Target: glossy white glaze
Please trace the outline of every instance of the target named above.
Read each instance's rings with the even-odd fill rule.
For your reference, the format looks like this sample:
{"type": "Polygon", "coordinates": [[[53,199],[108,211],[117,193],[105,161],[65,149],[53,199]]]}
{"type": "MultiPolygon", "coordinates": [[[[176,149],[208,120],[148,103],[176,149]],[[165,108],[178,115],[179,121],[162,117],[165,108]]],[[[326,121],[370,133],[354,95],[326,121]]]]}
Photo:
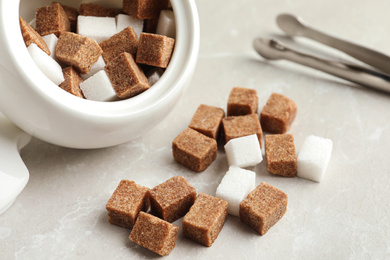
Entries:
{"type": "Polygon", "coordinates": [[[0,190],[0,215],[6,211],[12,204],[28,182],[29,177],[29,173],[19,154],[21,149],[27,145],[31,139],[31,136],[22,131],[0,113],[0,190]]]}

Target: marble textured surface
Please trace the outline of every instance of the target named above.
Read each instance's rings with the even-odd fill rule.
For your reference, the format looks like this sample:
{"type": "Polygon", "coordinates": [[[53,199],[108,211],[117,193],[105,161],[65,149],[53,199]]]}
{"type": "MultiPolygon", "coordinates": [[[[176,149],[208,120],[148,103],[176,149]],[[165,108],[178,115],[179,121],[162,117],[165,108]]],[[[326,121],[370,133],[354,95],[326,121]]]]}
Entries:
{"type": "MultiPolygon", "coordinates": [[[[201,27],[201,40],[199,60],[192,82],[173,112],[157,127],[127,144],[99,150],[76,150],[54,146],[35,139],[22,150],[22,157],[30,172],[29,183],[11,208],[0,217],[0,259],[140,259],[159,258],[155,254],[134,244],[128,239],[129,230],[108,224],[105,204],[121,179],[128,179],[151,188],[173,176],[184,175],[198,191],[213,195],[228,166],[223,150],[219,151],[217,160],[204,172],[196,174],[175,163],[172,157],[171,142],[188,124],[198,105],[202,103],[226,108],[228,94],[234,85],[258,90],[260,109],[273,91],[281,93],[296,101],[299,112],[290,132],[294,135],[298,152],[305,137],[312,134],[332,139],[334,143],[333,154],[324,179],[320,184],[298,178],[285,178],[273,176],[266,171],[265,161],[254,168],[257,184],[264,181],[284,191],[289,196],[288,213],[264,236],[260,236],[241,223],[237,217],[230,216],[213,246],[208,248],[183,238],[181,230],[176,247],[166,259],[386,259],[390,254],[390,171],[388,166],[390,142],[390,96],[362,88],[316,71],[284,61],[266,62],[252,50],[252,40],[256,37],[275,37],[303,51],[333,59],[350,60],[347,56],[308,40],[285,38],[275,23],[275,16],[284,12],[298,14],[315,27],[332,34],[390,54],[390,17],[388,13],[390,4],[387,0],[363,1],[255,0],[230,1],[218,0],[197,0],[201,27]]],[[[181,227],[181,219],[173,223],[181,227]]]]}

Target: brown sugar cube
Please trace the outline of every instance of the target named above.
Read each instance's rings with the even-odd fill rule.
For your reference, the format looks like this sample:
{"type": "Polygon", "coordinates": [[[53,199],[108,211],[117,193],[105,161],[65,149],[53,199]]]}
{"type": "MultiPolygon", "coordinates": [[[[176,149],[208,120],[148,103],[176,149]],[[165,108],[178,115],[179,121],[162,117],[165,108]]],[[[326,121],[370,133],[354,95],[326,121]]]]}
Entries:
{"type": "Polygon", "coordinates": [[[60,87],[66,91],[72,94],[81,98],[85,98],[84,97],[80,88],[80,84],[81,82],[82,84],[83,80],[75,69],[71,66],[67,67],[62,70],[64,77],[65,80],[58,86],[60,87]]]}
{"type": "Polygon", "coordinates": [[[131,53],[134,58],[137,51],[138,43],[138,37],[134,31],[131,27],[127,27],[120,32],[114,35],[108,39],[104,41],[99,44],[103,51],[103,57],[106,63],[107,64],[115,58],[120,54],[124,52],[131,53]]]}
{"type": "Polygon", "coordinates": [[[264,182],[263,182],[253,190],[240,204],[239,216],[241,221],[250,227],[261,235],[263,235],[274,225],[282,218],[285,213],[287,209],[288,196],[283,192],[276,188],[264,182]]]}
{"type": "Polygon", "coordinates": [[[220,127],[222,119],[225,114],[223,109],[216,107],[201,104],[197,109],[189,125],[189,127],[213,139],[217,139],[218,134],[220,127]]]}
{"type": "Polygon", "coordinates": [[[80,4],[79,11],[80,15],[85,16],[105,17],[115,17],[116,15],[120,13],[120,11],[116,9],[112,8],[107,8],[97,4],[91,3],[82,3],[84,4],[80,4]]]}
{"type": "Polygon", "coordinates": [[[145,19],[158,18],[161,10],[166,9],[167,9],[169,4],[169,0],[123,0],[123,12],[128,14],[139,19],[145,19]]]}
{"type": "Polygon", "coordinates": [[[179,228],[172,224],[147,213],[141,212],[140,213],[137,220],[130,234],[129,239],[133,242],[154,252],[162,256],[168,255],[172,251],[176,244],[179,228]]]}
{"type": "Polygon", "coordinates": [[[77,24],[77,20],[79,13],[77,9],[66,5],[62,5],[63,8],[65,12],[66,13],[70,23],[71,31],[74,32],[76,31],[77,24]]]}
{"type": "Polygon", "coordinates": [[[222,123],[224,131],[225,136],[225,140],[226,144],[229,140],[236,138],[256,134],[259,140],[260,146],[262,145],[262,138],[263,134],[261,126],[259,120],[258,116],[255,114],[248,114],[250,115],[238,116],[226,117],[222,119],[222,123]]]}
{"type": "Polygon", "coordinates": [[[297,107],[294,101],[288,98],[283,95],[277,93],[273,93],[268,100],[266,104],[262,110],[260,114],[260,119],[263,130],[270,133],[277,134],[282,134],[287,132],[290,128],[292,123],[296,116],[297,112],[297,107]]]}
{"type": "Polygon", "coordinates": [[[62,32],[69,32],[71,28],[70,27],[70,23],[68,17],[61,4],[57,3],[53,3],[49,6],[41,7],[36,10],[36,29],[38,33],[42,36],[48,35],[54,33],[58,38],[62,32]]]}
{"type": "Polygon", "coordinates": [[[258,106],[258,100],[257,91],[253,89],[244,88],[240,87],[234,87],[230,93],[227,106],[227,115],[230,116],[237,116],[251,114],[257,114],[258,106]]]}
{"type": "Polygon", "coordinates": [[[74,33],[69,32],[65,32],[60,35],[57,43],[56,50],[56,54],[58,59],[62,62],[68,65],[74,66],[81,74],[86,74],[90,71],[92,66],[98,59],[103,52],[99,45],[92,39],[85,37],[79,35],[74,33]]]}
{"type": "Polygon", "coordinates": [[[177,176],[171,178],[165,182],[157,186],[150,190],[150,194],[151,210],[153,214],[168,222],[172,222],[184,216],[188,211],[193,204],[196,198],[196,191],[183,176],[177,176]]]}
{"type": "Polygon", "coordinates": [[[228,202],[223,200],[200,192],[194,204],[189,211],[185,216],[182,223],[183,233],[184,236],[199,243],[209,247],[212,245],[218,236],[227,218],[227,214],[228,202]]]}
{"type": "Polygon", "coordinates": [[[122,53],[109,63],[105,66],[105,70],[113,86],[116,93],[119,98],[124,99],[132,97],[141,93],[146,90],[150,88],[150,84],[147,79],[142,70],[138,66],[135,62],[131,54],[127,53],[122,53]]]}
{"type": "Polygon", "coordinates": [[[185,130],[175,138],[172,144],[173,156],[176,161],[186,167],[196,172],[200,172],[204,170],[216,159],[217,155],[217,143],[215,139],[206,136],[190,128],[188,128],[185,130]]]}
{"type": "Polygon", "coordinates": [[[144,187],[138,184],[133,181],[126,180],[122,180],[112,195],[108,202],[106,206],[108,213],[108,218],[110,223],[118,226],[130,229],[133,227],[139,214],[141,210],[147,211],[150,205],[149,198],[149,188],[144,187]]]}
{"type": "Polygon", "coordinates": [[[158,67],[165,68],[168,66],[173,51],[175,40],[172,38],[162,35],[155,34],[149,33],[140,33],[139,44],[136,56],[136,62],[139,63],[158,67]]]}
{"type": "Polygon", "coordinates": [[[23,18],[19,17],[19,19],[21,30],[22,36],[26,46],[27,48],[30,44],[34,43],[47,54],[50,55],[51,53],[47,45],[43,39],[23,18]]]}
{"type": "Polygon", "coordinates": [[[283,134],[279,135],[265,135],[265,149],[267,165],[267,170],[272,173],[278,175],[289,177],[295,177],[297,169],[297,157],[294,144],[294,137],[290,134],[283,134]]]}

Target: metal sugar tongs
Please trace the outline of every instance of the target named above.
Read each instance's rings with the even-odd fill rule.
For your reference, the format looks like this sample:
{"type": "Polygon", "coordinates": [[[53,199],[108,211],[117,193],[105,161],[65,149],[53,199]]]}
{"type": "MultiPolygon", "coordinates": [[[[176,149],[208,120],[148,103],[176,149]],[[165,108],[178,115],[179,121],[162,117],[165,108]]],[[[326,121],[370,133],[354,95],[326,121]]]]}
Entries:
{"type": "Polygon", "coordinates": [[[274,39],[258,38],[254,40],[253,45],[256,51],[263,57],[270,60],[275,60],[284,59],[309,67],[313,68],[358,84],[365,87],[371,88],[390,93],[390,57],[384,54],[368,48],[343,40],[335,38],[310,27],[304,24],[301,19],[289,14],[282,14],[277,17],[277,24],[288,36],[299,36],[308,38],[339,50],[373,67],[373,69],[355,64],[350,64],[337,61],[326,60],[321,58],[300,52],[287,47],[281,42],[274,39]]]}

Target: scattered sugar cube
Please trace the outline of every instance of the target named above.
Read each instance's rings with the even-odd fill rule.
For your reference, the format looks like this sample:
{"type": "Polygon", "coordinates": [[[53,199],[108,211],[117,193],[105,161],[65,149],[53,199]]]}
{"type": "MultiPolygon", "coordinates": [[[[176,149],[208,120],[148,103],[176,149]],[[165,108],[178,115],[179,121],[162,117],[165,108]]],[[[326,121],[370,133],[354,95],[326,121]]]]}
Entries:
{"type": "Polygon", "coordinates": [[[295,177],[297,170],[297,157],[295,149],[294,140],[293,135],[289,134],[277,134],[273,135],[265,135],[265,151],[267,163],[267,170],[271,173],[287,177],[295,177]]]}
{"type": "Polygon", "coordinates": [[[249,114],[247,115],[226,117],[222,119],[222,123],[225,135],[225,143],[229,142],[232,139],[249,135],[256,134],[258,138],[260,146],[262,146],[262,140],[263,134],[259,119],[257,114],[249,114]]]}
{"type": "Polygon", "coordinates": [[[101,70],[80,84],[80,87],[86,99],[98,101],[114,101],[118,99],[115,91],[107,75],[104,70],[101,70]]]}
{"type": "Polygon", "coordinates": [[[227,110],[227,116],[237,116],[251,114],[257,114],[258,106],[258,100],[257,91],[253,89],[238,87],[234,87],[231,91],[228,99],[227,110]]]}
{"type": "Polygon", "coordinates": [[[151,87],[146,77],[143,72],[138,66],[135,62],[131,54],[125,52],[116,57],[116,58],[106,65],[105,70],[119,98],[124,99],[132,97],[141,93],[151,87]]]}
{"type": "Polygon", "coordinates": [[[104,17],[114,17],[118,14],[119,10],[113,8],[109,8],[102,6],[98,4],[92,3],[81,3],[79,9],[79,14],[83,16],[87,16],[104,17]]]}
{"type": "Polygon", "coordinates": [[[215,196],[228,202],[228,213],[235,216],[239,216],[239,210],[241,201],[245,199],[250,192],[255,188],[255,180],[256,176],[255,172],[248,170],[242,169],[238,167],[234,166],[230,166],[228,171],[223,178],[217,189],[215,196]]]}
{"type": "Polygon", "coordinates": [[[160,68],[155,68],[153,69],[146,74],[147,78],[151,86],[152,86],[160,79],[164,72],[164,70],[160,68]]]}
{"type": "Polygon", "coordinates": [[[36,44],[32,43],[27,48],[30,55],[34,61],[35,63],[39,68],[54,84],[59,85],[65,80],[63,75],[61,66],[53,59],[38,47],[36,44]]]}
{"type": "Polygon", "coordinates": [[[54,33],[58,37],[63,32],[70,32],[70,23],[68,17],[61,4],[57,3],[53,3],[49,6],[41,7],[36,10],[36,31],[42,36],[54,33]]]}
{"type": "Polygon", "coordinates": [[[176,36],[176,30],[175,19],[174,14],[172,10],[161,10],[156,30],[156,33],[159,34],[164,35],[171,38],[175,38],[176,36]]]}
{"type": "Polygon", "coordinates": [[[217,107],[201,104],[197,109],[189,125],[189,127],[213,139],[217,139],[222,119],[225,114],[223,109],[217,107]]]}
{"type": "Polygon", "coordinates": [[[79,35],[74,33],[69,32],[65,32],[60,35],[57,43],[56,50],[56,55],[60,61],[68,65],[74,66],[79,72],[84,74],[88,73],[91,69],[92,65],[96,62],[103,52],[99,45],[92,39],[85,37],[79,35]]]}
{"type": "Polygon", "coordinates": [[[174,159],[179,163],[188,168],[196,172],[200,172],[204,170],[216,159],[217,155],[217,143],[215,139],[206,136],[190,128],[188,128],[185,130],[175,138],[172,144],[172,150],[174,159]]]}
{"type": "Polygon", "coordinates": [[[153,214],[168,222],[172,222],[182,217],[187,213],[194,202],[197,194],[195,188],[191,186],[189,182],[185,178],[181,176],[175,176],[166,181],[150,190],[150,194],[151,210],[153,214]]]}
{"type": "Polygon", "coordinates": [[[285,213],[287,209],[288,197],[285,193],[274,187],[264,182],[262,182],[256,189],[249,193],[248,197],[241,202],[239,215],[242,222],[250,227],[261,235],[263,235],[282,218],[285,213]]]}
{"type": "Polygon", "coordinates": [[[283,95],[277,93],[273,93],[268,100],[266,104],[262,110],[260,114],[260,120],[263,131],[275,134],[281,134],[286,133],[290,129],[291,125],[295,118],[297,113],[297,107],[294,101],[288,98],[283,95]]]}
{"type": "Polygon", "coordinates": [[[123,29],[123,30],[104,41],[99,44],[103,51],[103,57],[106,63],[108,63],[114,59],[120,54],[124,52],[130,53],[134,57],[137,51],[138,43],[138,37],[134,31],[131,27],[127,27],[123,29]]]}
{"type": "Polygon", "coordinates": [[[119,184],[106,205],[106,208],[108,212],[108,219],[111,224],[131,229],[134,225],[139,214],[141,210],[146,211],[148,210],[150,205],[149,198],[149,188],[147,188],[135,183],[134,181],[122,180],[119,184]]]}
{"type": "Polygon", "coordinates": [[[173,51],[175,40],[166,36],[149,33],[141,33],[139,40],[139,44],[137,52],[136,59],[137,63],[164,68],[167,68],[173,51]]]}
{"type": "Polygon", "coordinates": [[[55,52],[58,40],[58,37],[54,34],[50,34],[42,37],[49,49],[51,54],[50,55],[52,58],[58,62],[60,62],[59,61],[56,55],[56,52],[55,52]]]}
{"type": "Polygon", "coordinates": [[[23,18],[19,17],[19,19],[21,30],[22,36],[25,43],[26,47],[28,47],[33,43],[35,44],[48,55],[52,55],[47,45],[44,40],[35,30],[35,29],[30,26],[23,18]]]}
{"type": "Polygon", "coordinates": [[[103,41],[108,39],[116,33],[116,24],[115,17],[103,17],[83,16],[80,15],[78,18],[77,29],[77,33],[82,36],[88,37],[93,39],[99,43],[103,41]]]}
{"type": "Polygon", "coordinates": [[[223,200],[200,192],[194,204],[190,209],[190,210],[185,216],[182,221],[183,235],[188,238],[199,243],[209,247],[213,244],[222,229],[225,222],[227,218],[227,214],[228,202],[223,200]]]}
{"type": "Polygon", "coordinates": [[[254,166],[260,163],[263,159],[259,141],[257,136],[258,135],[255,134],[251,135],[232,139],[224,146],[229,166],[233,166],[244,167],[254,166]]]}
{"type": "Polygon", "coordinates": [[[144,20],[133,17],[129,15],[124,14],[120,14],[116,16],[117,29],[117,33],[118,33],[127,27],[129,27],[129,26],[133,29],[139,39],[140,36],[140,34],[143,30],[144,22],[144,20]]]}
{"type": "Polygon", "coordinates": [[[311,180],[316,182],[320,182],[323,178],[331,156],[333,143],[332,144],[332,140],[312,135],[307,137],[306,138],[300,151],[297,160],[297,176],[303,178],[311,180]]]}
{"type": "Polygon", "coordinates": [[[98,72],[105,69],[106,64],[104,60],[102,54],[98,59],[92,66],[90,71],[86,74],[80,74],[81,77],[85,80],[92,76],[98,72]]]}
{"type": "Polygon", "coordinates": [[[179,231],[179,227],[167,222],[147,213],[141,212],[140,213],[130,234],[129,239],[133,242],[154,252],[162,256],[168,255],[173,249],[175,247],[179,231]]]}
{"type": "Polygon", "coordinates": [[[81,98],[85,98],[84,97],[80,88],[80,84],[84,81],[83,80],[75,69],[71,66],[68,67],[63,69],[63,73],[65,80],[65,81],[60,84],[59,87],[72,94],[81,98]]]}
{"type": "Polygon", "coordinates": [[[166,9],[167,9],[169,2],[169,0],[145,0],[141,1],[133,0],[123,0],[123,12],[139,19],[147,19],[158,18],[161,10],[166,9]]]}

